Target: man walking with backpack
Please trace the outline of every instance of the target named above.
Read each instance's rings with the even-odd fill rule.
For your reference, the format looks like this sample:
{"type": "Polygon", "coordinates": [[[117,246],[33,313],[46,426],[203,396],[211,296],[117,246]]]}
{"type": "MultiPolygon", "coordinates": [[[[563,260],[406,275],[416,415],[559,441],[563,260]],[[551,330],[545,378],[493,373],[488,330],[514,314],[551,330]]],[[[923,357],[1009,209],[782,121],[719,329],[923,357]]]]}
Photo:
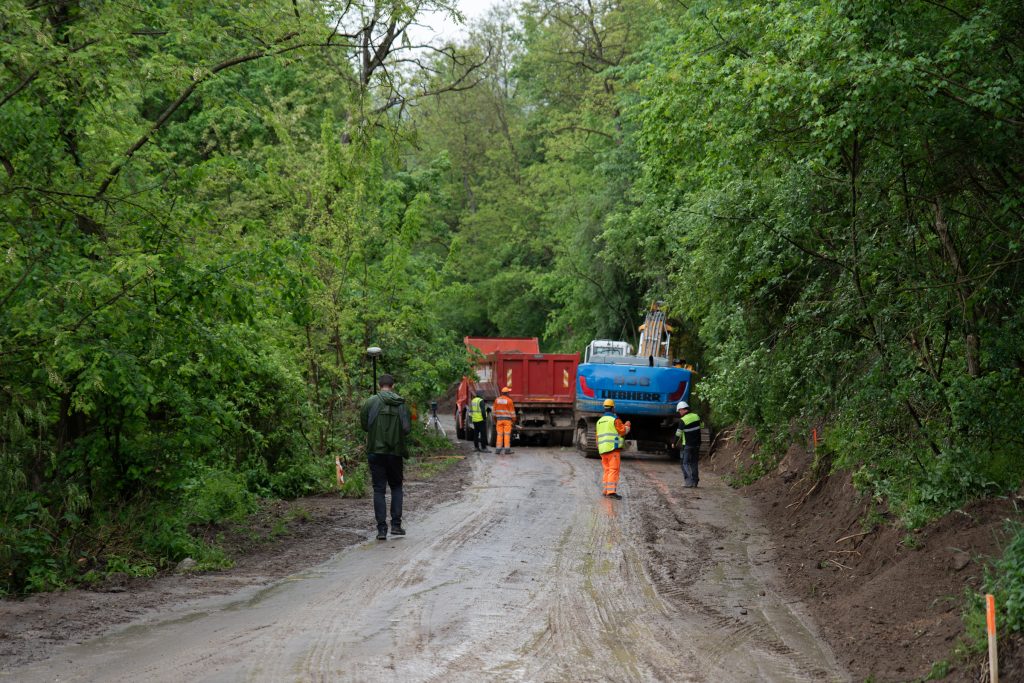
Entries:
{"type": "Polygon", "coordinates": [[[367,432],[366,450],[373,488],[373,502],[377,528],[377,540],[386,540],[388,533],[386,501],[385,495],[387,486],[391,488],[391,535],[403,537],[406,533],[402,525],[403,487],[403,458],[408,455],[405,440],[411,429],[411,421],[404,399],[393,391],[394,379],[389,373],[379,378],[380,391],[363,403],[360,416],[361,428],[367,432]]]}

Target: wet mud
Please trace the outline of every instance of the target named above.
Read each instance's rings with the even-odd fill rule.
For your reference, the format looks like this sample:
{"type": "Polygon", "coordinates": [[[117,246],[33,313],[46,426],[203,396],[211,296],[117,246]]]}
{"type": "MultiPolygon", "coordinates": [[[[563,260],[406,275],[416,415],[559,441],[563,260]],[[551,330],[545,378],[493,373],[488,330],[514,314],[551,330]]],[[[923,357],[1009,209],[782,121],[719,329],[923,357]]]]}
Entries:
{"type": "Polygon", "coordinates": [[[463,495],[417,516],[409,511],[406,538],[360,542],[319,565],[275,583],[164,610],[97,639],[59,649],[52,657],[5,673],[19,681],[135,681],[139,680],[258,681],[479,681],[849,681],[801,605],[782,593],[766,532],[747,502],[710,474],[699,489],[683,489],[678,465],[652,456],[624,460],[621,502],[599,496],[600,464],[569,449],[518,448],[513,455],[472,455],[466,460],[473,476],[463,495]]]}

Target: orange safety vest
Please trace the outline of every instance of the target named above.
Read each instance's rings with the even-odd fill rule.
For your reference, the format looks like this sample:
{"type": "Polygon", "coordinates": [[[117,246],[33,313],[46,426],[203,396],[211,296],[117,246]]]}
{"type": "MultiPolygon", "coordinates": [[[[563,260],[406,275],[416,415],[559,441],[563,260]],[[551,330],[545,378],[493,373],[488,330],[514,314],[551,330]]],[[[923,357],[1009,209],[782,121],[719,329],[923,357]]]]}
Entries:
{"type": "Polygon", "coordinates": [[[506,396],[499,396],[494,401],[492,405],[492,411],[496,420],[514,420],[515,416],[514,404],[511,399],[506,396]]]}

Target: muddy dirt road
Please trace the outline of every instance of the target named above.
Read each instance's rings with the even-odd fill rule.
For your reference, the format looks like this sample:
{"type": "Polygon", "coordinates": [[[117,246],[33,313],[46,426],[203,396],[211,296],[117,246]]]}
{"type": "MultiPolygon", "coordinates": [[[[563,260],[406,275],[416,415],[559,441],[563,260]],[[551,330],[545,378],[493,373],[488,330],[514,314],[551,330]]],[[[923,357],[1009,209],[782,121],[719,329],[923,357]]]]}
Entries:
{"type": "Polygon", "coordinates": [[[778,593],[768,537],[745,501],[709,474],[698,490],[683,490],[677,464],[640,457],[624,461],[623,501],[612,501],[599,496],[600,464],[568,449],[518,448],[514,454],[472,456],[473,482],[463,497],[420,516],[407,510],[407,538],[358,544],[319,566],[268,587],[205,601],[154,617],[107,636],[65,648],[46,660],[6,673],[11,681],[480,681],[848,681],[799,605],[778,593]]]}

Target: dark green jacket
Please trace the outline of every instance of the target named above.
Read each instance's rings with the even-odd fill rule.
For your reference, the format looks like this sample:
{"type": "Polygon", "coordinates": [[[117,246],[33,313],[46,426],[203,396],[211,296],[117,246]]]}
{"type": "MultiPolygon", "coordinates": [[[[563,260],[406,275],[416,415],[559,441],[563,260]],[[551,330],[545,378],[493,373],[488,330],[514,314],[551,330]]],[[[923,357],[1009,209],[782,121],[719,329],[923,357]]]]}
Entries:
{"type": "Polygon", "coordinates": [[[362,404],[360,419],[361,427],[367,432],[366,453],[401,455],[406,458],[408,454],[404,437],[411,431],[411,422],[404,398],[391,391],[380,391],[362,404]]]}

